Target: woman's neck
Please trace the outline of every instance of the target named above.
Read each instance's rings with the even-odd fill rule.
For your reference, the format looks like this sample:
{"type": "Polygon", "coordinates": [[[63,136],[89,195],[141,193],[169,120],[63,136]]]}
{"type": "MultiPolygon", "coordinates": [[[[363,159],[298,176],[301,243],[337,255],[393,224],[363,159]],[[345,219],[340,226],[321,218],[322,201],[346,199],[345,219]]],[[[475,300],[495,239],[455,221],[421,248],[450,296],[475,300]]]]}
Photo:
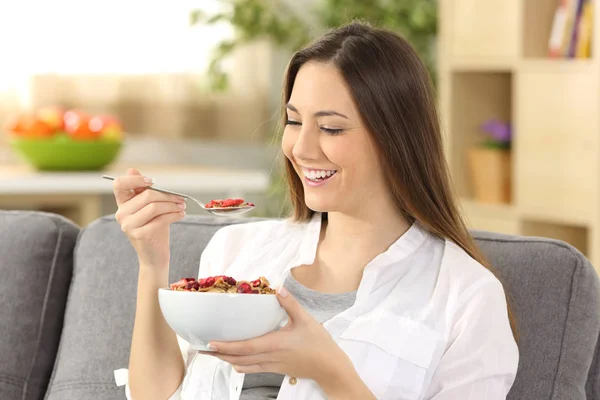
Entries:
{"type": "Polygon", "coordinates": [[[372,209],[367,211],[362,215],[357,214],[351,215],[343,213],[328,213],[328,218],[323,223],[321,231],[321,239],[319,247],[318,258],[327,265],[333,266],[333,260],[337,260],[336,265],[354,265],[353,269],[363,267],[378,255],[384,252],[404,234],[410,227],[409,223],[396,213],[385,212],[381,209],[372,209]]]}

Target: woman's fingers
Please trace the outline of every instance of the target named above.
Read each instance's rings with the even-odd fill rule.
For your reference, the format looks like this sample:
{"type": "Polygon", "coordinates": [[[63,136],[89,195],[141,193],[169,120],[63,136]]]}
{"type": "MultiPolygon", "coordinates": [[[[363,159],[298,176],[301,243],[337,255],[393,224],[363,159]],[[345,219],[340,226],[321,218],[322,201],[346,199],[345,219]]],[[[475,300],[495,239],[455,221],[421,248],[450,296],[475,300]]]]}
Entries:
{"type": "Polygon", "coordinates": [[[282,363],[272,362],[265,362],[265,363],[250,365],[238,365],[232,364],[235,371],[239,373],[249,374],[256,373],[278,373],[283,374],[284,369],[284,365],[282,363]]]}
{"type": "Polygon", "coordinates": [[[263,353],[244,356],[231,355],[213,352],[202,352],[200,353],[210,355],[220,359],[233,365],[246,366],[254,365],[259,364],[271,362],[278,360],[278,353],[276,352],[263,353]]]}
{"type": "Polygon", "coordinates": [[[138,212],[148,205],[155,202],[170,202],[180,204],[185,204],[185,199],[180,197],[151,190],[144,190],[143,192],[136,195],[129,200],[119,206],[119,209],[116,216],[118,221],[121,216],[126,216],[134,214],[138,212]]]}
{"type": "MultiPolygon", "coordinates": [[[[153,201],[146,204],[140,209],[130,213],[126,213],[126,216],[119,221],[124,232],[130,233],[134,230],[142,227],[151,222],[155,222],[160,223],[160,221],[153,221],[159,217],[168,214],[177,213],[181,215],[185,207],[185,203],[181,202],[163,201],[153,201]]],[[[132,199],[133,202],[139,196],[144,196],[145,192],[132,199]]]]}
{"type": "Polygon", "coordinates": [[[136,196],[136,191],[150,187],[153,183],[151,178],[135,174],[137,175],[127,175],[116,178],[113,182],[113,192],[118,206],[120,206],[131,199],[136,196]]]}
{"type": "Polygon", "coordinates": [[[137,240],[141,240],[152,239],[156,231],[162,226],[167,226],[173,223],[183,219],[185,215],[185,211],[179,211],[160,215],[156,217],[150,221],[140,228],[134,230],[131,236],[137,240]]]}

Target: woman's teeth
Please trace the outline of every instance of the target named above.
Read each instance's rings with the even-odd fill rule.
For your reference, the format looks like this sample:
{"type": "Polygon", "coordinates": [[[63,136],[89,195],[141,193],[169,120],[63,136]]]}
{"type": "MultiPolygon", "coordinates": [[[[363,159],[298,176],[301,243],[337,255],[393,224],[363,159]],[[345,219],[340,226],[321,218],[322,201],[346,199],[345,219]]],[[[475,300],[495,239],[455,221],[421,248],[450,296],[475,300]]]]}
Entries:
{"type": "Polygon", "coordinates": [[[338,171],[332,170],[304,170],[304,175],[307,179],[314,180],[322,180],[326,178],[328,178],[335,174],[338,171]]]}

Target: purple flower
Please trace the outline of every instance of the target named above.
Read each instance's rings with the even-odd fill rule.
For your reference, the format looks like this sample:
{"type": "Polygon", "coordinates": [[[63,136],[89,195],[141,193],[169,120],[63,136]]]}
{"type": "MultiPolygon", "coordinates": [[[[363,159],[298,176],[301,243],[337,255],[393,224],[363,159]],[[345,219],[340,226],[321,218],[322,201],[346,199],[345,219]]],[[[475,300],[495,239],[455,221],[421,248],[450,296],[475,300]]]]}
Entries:
{"type": "Polygon", "coordinates": [[[503,143],[509,143],[512,138],[512,132],[511,125],[497,120],[491,119],[482,124],[481,129],[492,138],[497,141],[503,143]]]}

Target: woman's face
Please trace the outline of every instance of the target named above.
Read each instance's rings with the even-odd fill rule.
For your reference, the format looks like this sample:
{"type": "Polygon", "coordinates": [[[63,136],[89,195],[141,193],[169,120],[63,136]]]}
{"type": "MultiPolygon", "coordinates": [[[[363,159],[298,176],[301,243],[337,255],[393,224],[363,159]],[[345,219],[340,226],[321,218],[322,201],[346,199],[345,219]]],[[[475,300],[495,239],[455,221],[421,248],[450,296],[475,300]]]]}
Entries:
{"type": "Polygon", "coordinates": [[[333,64],[310,62],[302,66],[298,72],[287,108],[287,121],[282,142],[283,152],[290,161],[303,183],[306,205],[314,211],[352,213],[369,206],[373,206],[386,195],[386,189],[377,153],[370,136],[364,126],[350,93],[340,72],[333,64]]]}

